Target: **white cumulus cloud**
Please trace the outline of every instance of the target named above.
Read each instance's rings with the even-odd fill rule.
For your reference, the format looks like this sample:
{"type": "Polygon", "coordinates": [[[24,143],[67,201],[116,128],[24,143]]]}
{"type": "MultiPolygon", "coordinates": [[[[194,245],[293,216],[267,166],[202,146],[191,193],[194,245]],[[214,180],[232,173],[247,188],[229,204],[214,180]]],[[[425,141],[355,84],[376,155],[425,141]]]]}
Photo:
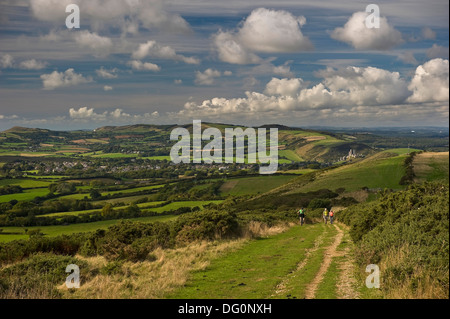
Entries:
{"type": "Polygon", "coordinates": [[[142,71],[149,71],[158,72],[162,69],[157,65],[152,63],[139,61],[137,60],[132,60],[127,63],[133,70],[142,71]]]}
{"type": "Polygon", "coordinates": [[[127,33],[136,34],[141,28],[149,30],[158,29],[165,32],[186,33],[191,32],[190,26],[180,15],[171,13],[164,9],[165,2],[161,0],[142,1],[138,0],[34,0],[30,0],[30,6],[33,16],[39,20],[51,22],[59,24],[66,19],[67,15],[65,11],[66,6],[70,4],[76,4],[80,7],[82,22],[89,25],[90,29],[96,31],[105,29],[109,27],[120,27],[125,35],[127,33]]]}
{"type": "Polygon", "coordinates": [[[155,58],[166,59],[178,61],[181,61],[188,64],[199,64],[200,60],[196,58],[192,57],[187,57],[181,54],[177,54],[175,50],[169,46],[163,46],[159,44],[155,41],[148,41],[148,42],[140,44],[137,50],[132,53],[132,58],[140,60],[148,56],[155,58]]]}
{"type": "Polygon", "coordinates": [[[298,94],[303,84],[303,80],[298,78],[292,79],[288,79],[284,78],[284,79],[273,78],[266,86],[265,93],[269,95],[275,95],[294,96],[298,94]]]}
{"type": "Polygon", "coordinates": [[[380,28],[367,28],[365,20],[369,13],[363,12],[357,12],[352,15],[344,26],[337,28],[332,32],[331,37],[334,39],[347,43],[356,49],[367,50],[387,50],[402,43],[403,43],[402,34],[390,25],[389,24],[386,17],[380,17],[380,28]]]}
{"type": "Polygon", "coordinates": [[[248,49],[258,52],[273,53],[300,52],[299,51],[311,50],[313,47],[309,39],[302,34],[301,27],[306,23],[306,19],[302,16],[296,17],[289,12],[282,10],[271,10],[264,8],[260,8],[253,11],[250,15],[244,22],[238,32],[237,37],[248,49]]]}
{"type": "Polygon", "coordinates": [[[97,113],[94,108],[81,107],[77,109],[73,108],[69,108],[69,115],[72,120],[82,122],[87,122],[126,123],[128,124],[133,123],[139,123],[144,122],[147,120],[152,120],[157,119],[159,116],[158,110],[151,113],[139,114],[134,115],[127,113],[122,109],[118,108],[112,111],[105,111],[102,113],[97,113]]]}
{"type": "Polygon", "coordinates": [[[70,108],[69,113],[70,117],[74,119],[78,119],[91,118],[94,114],[94,109],[92,108],[82,107],[77,110],[73,109],[75,108],[70,108]]]}
{"type": "Polygon", "coordinates": [[[262,114],[286,114],[291,111],[312,112],[319,114],[327,114],[326,110],[331,110],[342,113],[353,112],[359,108],[364,110],[391,105],[397,105],[403,103],[411,93],[407,88],[408,84],[398,73],[372,67],[359,68],[355,67],[349,67],[338,69],[328,68],[316,73],[323,78],[321,82],[307,88],[302,78],[273,78],[266,86],[264,93],[246,91],[244,98],[235,98],[231,99],[217,98],[206,100],[199,104],[192,102],[186,103],[184,109],[177,114],[181,116],[204,116],[210,118],[243,114],[258,116],[262,114]]]}
{"type": "Polygon", "coordinates": [[[342,103],[347,103],[355,105],[373,105],[394,104],[403,102],[409,95],[406,81],[402,78],[398,72],[393,72],[373,67],[349,67],[336,70],[328,67],[326,70],[316,73],[324,78],[323,82],[326,87],[330,89],[332,93],[342,95],[343,99],[342,103]]]}
{"type": "Polygon", "coordinates": [[[92,33],[86,30],[77,32],[74,37],[76,43],[82,47],[88,48],[94,51],[96,55],[104,56],[109,54],[112,49],[113,45],[112,40],[107,37],[101,36],[94,32],[92,33]]]}
{"type": "Polygon", "coordinates": [[[221,76],[221,72],[214,69],[209,68],[203,72],[198,71],[196,72],[196,76],[195,83],[201,85],[210,85],[214,84],[215,77],[216,78],[217,78],[221,76]]]}
{"type": "Polygon", "coordinates": [[[225,32],[220,32],[214,36],[214,43],[216,47],[218,54],[220,60],[232,64],[237,64],[241,65],[248,64],[257,64],[263,61],[262,59],[253,53],[249,52],[231,33],[225,32]]]}
{"type": "Polygon", "coordinates": [[[240,26],[236,30],[228,31],[220,31],[214,36],[213,40],[220,60],[228,63],[237,64],[257,64],[262,62],[262,59],[255,54],[259,52],[264,53],[285,53],[298,52],[312,50],[313,46],[309,39],[302,34],[301,27],[306,23],[306,19],[302,16],[296,17],[289,12],[282,10],[271,10],[264,8],[259,8],[254,10],[240,26]]]}
{"type": "Polygon", "coordinates": [[[47,63],[46,62],[38,61],[34,59],[29,60],[23,61],[22,61],[19,66],[20,69],[29,70],[39,70],[43,69],[47,67],[47,63]]]}
{"type": "Polygon", "coordinates": [[[45,90],[53,90],[57,88],[64,87],[68,87],[86,83],[89,83],[93,81],[91,77],[85,77],[81,74],[75,73],[74,68],[69,68],[65,72],[61,72],[55,71],[49,74],[44,74],[40,76],[43,82],[43,86],[45,90]]]}
{"type": "Polygon", "coordinates": [[[104,79],[113,79],[118,78],[117,71],[118,73],[118,69],[116,68],[109,70],[106,69],[102,66],[100,69],[96,70],[96,75],[104,79]]]}
{"type": "Polygon", "coordinates": [[[413,103],[424,102],[449,102],[449,61],[438,58],[429,61],[424,64],[417,67],[415,74],[408,88],[413,92],[413,95],[409,97],[408,101],[413,103]]]}
{"type": "Polygon", "coordinates": [[[0,68],[6,69],[7,68],[12,68],[14,65],[14,58],[9,54],[3,54],[0,58],[0,68]]]}

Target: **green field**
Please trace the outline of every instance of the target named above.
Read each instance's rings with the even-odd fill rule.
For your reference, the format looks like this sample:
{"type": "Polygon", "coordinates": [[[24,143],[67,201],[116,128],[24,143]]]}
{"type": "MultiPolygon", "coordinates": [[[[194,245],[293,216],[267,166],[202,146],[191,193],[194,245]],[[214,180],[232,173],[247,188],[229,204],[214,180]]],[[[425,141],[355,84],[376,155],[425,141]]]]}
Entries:
{"type": "Polygon", "coordinates": [[[38,188],[47,187],[51,183],[48,181],[42,181],[30,179],[0,179],[0,188],[1,186],[12,185],[18,185],[25,189],[30,188],[38,188]]]}
{"type": "Polygon", "coordinates": [[[418,182],[431,181],[438,181],[449,182],[449,153],[445,152],[439,153],[426,152],[415,156],[413,164],[414,172],[416,176],[415,180],[418,182]]]}
{"type": "MultiPolygon", "coordinates": [[[[0,242],[7,242],[22,239],[27,239],[29,236],[24,233],[25,228],[29,230],[40,229],[46,236],[53,237],[66,234],[69,234],[94,231],[98,229],[105,229],[119,222],[121,220],[109,220],[105,221],[102,221],[90,223],[74,224],[66,226],[56,226],[12,227],[2,227],[3,231],[0,235],[0,242]]],[[[166,215],[164,216],[157,216],[128,219],[127,220],[143,222],[146,223],[159,221],[162,222],[174,220],[179,216],[166,215]]]]}
{"type": "Polygon", "coordinates": [[[391,153],[399,155],[405,155],[409,154],[413,152],[418,152],[422,150],[410,148],[397,148],[395,149],[389,149],[382,152],[383,153],[391,153]]]}
{"type": "Polygon", "coordinates": [[[8,202],[12,200],[23,201],[30,201],[39,196],[40,197],[46,196],[49,192],[48,188],[36,188],[38,189],[34,189],[24,190],[23,193],[12,194],[4,195],[0,196],[0,203],[3,203],[8,202]]]}
{"type": "MultiPolygon", "coordinates": [[[[204,206],[212,203],[217,204],[224,202],[221,200],[212,200],[208,201],[187,201],[173,202],[161,207],[151,208],[164,203],[164,201],[151,202],[138,204],[136,205],[143,210],[155,212],[160,213],[167,211],[172,211],[184,207],[197,207],[203,208],[204,206]]],[[[102,209],[91,209],[93,210],[76,211],[55,213],[37,216],[40,217],[51,217],[72,216],[76,216],[88,213],[93,213],[97,212],[100,213],[102,209]]],[[[126,208],[129,206],[121,206],[117,207],[114,207],[114,210],[121,210],[126,208]]]]}
{"type": "MultiPolygon", "coordinates": [[[[116,191],[112,191],[102,192],[101,195],[104,196],[112,195],[123,194],[126,196],[126,194],[143,191],[161,188],[165,186],[165,184],[160,184],[162,185],[155,185],[142,187],[125,189],[116,191]]],[[[89,193],[79,193],[75,194],[67,195],[59,197],[61,199],[66,199],[81,200],[85,198],[85,197],[90,198],[90,197],[89,193]]],[[[78,189],[83,190],[87,190],[91,188],[87,186],[82,186],[77,188],[78,189]]]]}
{"type": "Polygon", "coordinates": [[[165,186],[165,184],[160,184],[162,185],[155,185],[142,187],[126,189],[116,191],[104,192],[103,191],[102,196],[106,196],[110,195],[121,194],[119,193],[125,194],[143,191],[161,188],[165,186]]]}
{"type": "Polygon", "coordinates": [[[278,154],[280,158],[281,157],[284,157],[288,159],[290,161],[296,162],[300,162],[304,161],[295,151],[291,150],[279,150],[278,154]]]}
{"type": "Polygon", "coordinates": [[[294,190],[293,193],[300,192],[317,191],[315,190],[326,189],[335,190],[342,187],[349,191],[354,191],[359,190],[364,187],[373,188],[379,188],[402,189],[405,187],[398,184],[405,173],[404,161],[407,156],[406,154],[389,157],[389,154],[383,153],[378,154],[358,162],[323,172],[316,176],[314,181],[301,186],[294,190]]]}
{"type": "Polygon", "coordinates": [[[285,175],[277,175],[275,176],[270,176],[248,177],[241,178],[235,179],[231,179],[224,183],[221,187],[221,192],[224,194],[238,195],[253,194],[263,193],[278,187],[288,182],[297,176],[285,175]]]}
{"type": "Polygon", "coordinates": [[[38,157],[42,157],[51,155],[56,153],[32,152],[18,151],[0,150],[1,155],[4,156],[14,156],[31,157],[29,158],[38,157]]]}
{"type": "Polygon", "coordinates": [[[65,195],[58,198],[61,199],[67,199],[78,200],[82,200],[86,198],[84,197],[90,198],[90,195],[87,193],[82,193],[80,194],[76,193],[78,194],[65,195]]]}
{"type": "Polygon", "coordinates": [[[171,161],[171,157],[169,156],[152,156],[148,157],[142,157],[142,159],[155,160],[161,161],[168,160],[166,161],[171,161]]]}
{"type": "Polygon", "coordinates": [[[165,211],[171,211],[184,207],[194,207],[198,206],[198,207],[202,208],[206,205],[213,203],[214,204],[219,204],[223,202],[223,200],[208,200],[206,201],[188,201],[174,202],[164,206],[155,208],[146,209],[146,210],[155,212],[160,213],[164,212],[165,211]]]}
{"type": "MultiPolygon", "coordinates": [[[[134,196],[128,196],[110,199],[104,200],[99,200],[92,202],[94,205],[101,204],[103,205],[107,203],[115,204],[118,203],[123,203],[128,204],[138,200],[141,200],[149,197],[149,195],[138,195],[134,196]]],[[[88,194],[83,194],[86,195],[88,194]]]]}
{"type": "MultiPolygon", "coordinates": [[[[102,209],[100,208],[98,209],[90,209],[92,210],[77,211],[63,212],[48,214],[36,216],[39,217],[50,217],[71,216],[77,216],[82,214],[98,212],[100,213],[102,209]]],[[[153,202],[137,204],[137,206],[143,209],[156,206],[164,203],[164,201],[156,201],[158,202],[153,202]]],[[[115,210],[119,210],[124,209],[129,206],[121,206],[117,207],[114,207],[115,210]]]]}
{"type": "Polygon", "coordinates": [[[57,181],[56,182],[60,179],[67,178],[71,178],[68,176],[50,175],[46,176],[48,175],[41,176],[37,175],[28,175],[27,178],[29,178],[41,180],[48,180],[51,182],[57,181]]]}
{"type": "Polygon", "coordinates": [[[132,154],[114,153],[103,153],[105,154],[91,155],[91,156],[95,158],[135,158],[139,156],[139,154],[132,154]]]}
{"type": "Polygon", "coordinates": [[[316,171],[315,169],[299,169],[297,170],[293,170],[281,171],[278,173],[285,174],[293,174],[302,175],[310,173],[316,171]]]}

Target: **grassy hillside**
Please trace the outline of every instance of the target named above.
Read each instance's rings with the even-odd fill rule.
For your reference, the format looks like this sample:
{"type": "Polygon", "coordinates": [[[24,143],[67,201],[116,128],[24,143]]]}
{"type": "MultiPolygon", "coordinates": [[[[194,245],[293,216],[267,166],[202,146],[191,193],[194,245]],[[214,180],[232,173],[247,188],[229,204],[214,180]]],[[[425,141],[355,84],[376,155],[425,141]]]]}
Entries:
{"type": "MultiPolygon", "coordinates": [[[[105,126],[92,131],[73,131],[69,132],[17,127],[0,133],[0,155],[24,157],[75,157],[79,155],[97,158],[113,159],[128,158],[139,158],[168,159],[170,148],[174,143],[169,138],[172,130],[178,126],[175,125],[140,125],[112,126],[105,126]]],[[[391,148],[407,145],[412,142],[406,137],[397,137],[393,139],[373,134],[359,133],[338,133],[287,127],[279,125],[264,125],[264,129],[275,127],[279,129],[280,163],[287,164],[293,162],[306,162],[316,161],[324,163],[331,163],[338,162],[340,158],[348,154],[350,149],[354,149],[359,156],[369,156],[382,149],[391,148]]],[[[443,149],[448,147],[448,137],[442,135],[436,136],[432,135],[423,137],[417,136],[420,145],[432,145],[443,149]]],[[[202,129],[211,128],[218,128],[224,136],[226,128],[246,128],[241,126],[202,122],[202,129]]],[[[182,125],[192,133],[192,124],[182,125]]]]}
{"type": "Polygon", "coordinates": [[[365,159],[339,167],[331,169],[327,169],[307,174],[298,178],[287,185],[277,190],[278,192],[291,193],[300,193],[325,189],[336,190],[340,188],[344,188],[346,192],[356,191],[366,187],[370,189],[382,189],[386,188],[397,189],[402,189],[405,187],[398,184],[405,173],[405,169],[403,162],[408,155],[404,154],[400,155],[394,152],[382,152],[365,159]]]}
{"type": "Polygon", "coordinates": [[[449,181],[449,152],[425,152],[415,156],[413,163],[413,168],[415,176],[416,176],[415,181],[420,183],[426,181],[449,181]]]}
{"type": "Polygon", "coordinates": [[[448,184],[428,183],[419,185],[415,184],[404,191],[393,193],[387,193],[376,201],[351,207],[339,214],[339,219],[350,226],[350,234],[356,246],[356,256],[362,272],[368,264],[378,264],[383,275],[382,282],[384,296],[388,298],[449,298],[449,191],[448,184]]]}
{"type": "MultiPolygon", "coordinates": [[[[54,132],[48,130],[32,129],[17,127],[0,133],[0,154],[7,156],[38,157],[61,156],[74,156],[80,154],[97,158],[136,158],[137,144],[145,145],[147,149],[153,142],[153,147],[148,148],[159,151],[157,156],[168,156],[170,150],[168,146],[172,145],[169,139],[170,132],[177,126],[171,125],[130,125],[126,126],[111,126],[101,127],[93,131],[54,132]],[[39,140],[39,148],[34,142],[32,151],[28,148],[33,140],[39,140]],[[114,149],[107,146],[117,146],[119,147],[114,149]],[[116,152],[126,150],[127,152],[116,152]]],[[[366,155],[372,152],[371,148],[346,135],[339,135],[309,130],[294,129],[277,125],[273,125],[279,128],[280,163],[302,162],[307,161],[332,162],[347,154],[351,148],[362,154],[366,155]]],[[[226,128],[246,128],[239,126],[211,123],[202,123],[202,129],[218,128],[224,136],[226,128]]],[[[192,124],[181,126],[192,132],[192,124]]]]}
{"type": "Polygon", "coordinates": [[[281,175],[277,176],[270,176],[248,177],[241,178],[235,179],[231,179],[226,182],[222,185],[220,189],[223,194],[241,195],[252,194],[264,193],[270,190],[278,187],[292,180],[296,176],[288,175],[281,175]]]}
{"type": "Polygon", "coordinates": [[[283,156],[291,160],[298,161],[320,161],[335,162],[339,160],[339,158],[348,154],[350,149],[354,149],[358,154],[365,155],[373,154],[373,150],[368,145],[360,143],[354,138],[349,136],[306,130],[281,130],[279,133],[279,142],[285,149],[280,152],[280,156],[283,156]]]}

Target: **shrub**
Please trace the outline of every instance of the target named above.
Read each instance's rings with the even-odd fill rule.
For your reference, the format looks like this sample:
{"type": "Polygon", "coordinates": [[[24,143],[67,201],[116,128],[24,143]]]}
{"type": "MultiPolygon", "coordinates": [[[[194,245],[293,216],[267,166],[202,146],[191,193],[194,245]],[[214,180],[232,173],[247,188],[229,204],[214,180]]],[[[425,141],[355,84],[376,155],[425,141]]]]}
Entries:
{"type": "Polygon", "coordinates": [[[407,190],[394,193],[386,192],[376,201],[366,204],[356,205],[345,210],[339,214],[339,220],[351,226],[350,234],[357,246],[357,259],[361,266],[374,263],[381,263],[384,267],[385,281],[387,293],[395,291],[406,282],[410,282],[409,293],[414,297],[426,290],[423,286],[419,287],[418,283],[432,282],[447,293],[432,296],[440,298],[448,298],[449,274],[449,186],[437,183],[425,183],[421,185],[413,184],[407,190]]]}
{"type": "Polygon", "coordinates": [[[351,197],[347,197],[345,196],[339,199],[335,199],[331,201],[332,206],[341,206],[348,207],[355,204],[358,204],[358,202],[355,198],[351,197]]]}
{"type": "Polygon", "coordinates": [[[331,203],[331,201],[327,199],[319,199],[317,198],[312,200],[311,201],[308,206],[309,209],[328,208],[329,208],[331,203]]]}
{"type": "Polygon", "coordinates": [[[108,275],[123,274],[122,265],[123,267],[123,261],[113,261],[108,263],[100,269],[100,273],[104,275],[108,275]]]}
{"type": "Polygon", "coordinates": [[[32,237],[28,240],[19,240],[0,244],[0,265],[3,264],[18,262],[26,258],[35,253],[52,253],[60,255],[65,255],[72,256],[76,254],[84,243],[88,234],[73,234],[71,235],[66,235],[55,237],[45,238],[47,237],[32,237]]]}
{"type": "Polygon", "coordinates": [[[36,253],[26,260],[9,267],[0,270],[0,298],[58,298],[62,296],[55,286],[63,284],[68,275],[65,271],[66,267],[71,264],[76,264],[80,269],[80,275],[89,273],[88,267],[87,263],[76,258],[68,256],[60,256],[49,253],[36,253]]]}
{"type": "Polygon", "coordinates": [[[210,240],[220,238],[236,236],[239,232],[239,226],[237,218],[235,214],[222,211],[211,210],[213,211],[194,212],[196,213],[183,215],[178,219],[175,225],[176,237],[176,242],[181,245],[194,241],[201,240],[210,240]]]}

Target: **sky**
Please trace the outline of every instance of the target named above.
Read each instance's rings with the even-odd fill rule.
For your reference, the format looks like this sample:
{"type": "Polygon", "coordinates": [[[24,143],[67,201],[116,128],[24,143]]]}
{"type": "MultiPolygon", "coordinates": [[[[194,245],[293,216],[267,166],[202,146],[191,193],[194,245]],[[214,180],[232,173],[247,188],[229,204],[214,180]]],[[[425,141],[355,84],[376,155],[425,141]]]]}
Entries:
{"type": "Polygon", "coordinates": [[[299,127],[319,126],[346,127],[384,127],[449,126],[449,2],[445,0],[364,1],[260,0],[22,0],[0,0],[0,131],[16,126],[56,129],[91,129],[107,125],[152,124],[186,124],[195,121],[245,125],[280,124],[299,127]],[[80,11],[80,28],[68,29],[66,25],[66,6],[76,4],[80,11]],[[369,4],[376,4],[380,11],[379,28],[373,28],[373,11],[365,12],[369,4]]]}

